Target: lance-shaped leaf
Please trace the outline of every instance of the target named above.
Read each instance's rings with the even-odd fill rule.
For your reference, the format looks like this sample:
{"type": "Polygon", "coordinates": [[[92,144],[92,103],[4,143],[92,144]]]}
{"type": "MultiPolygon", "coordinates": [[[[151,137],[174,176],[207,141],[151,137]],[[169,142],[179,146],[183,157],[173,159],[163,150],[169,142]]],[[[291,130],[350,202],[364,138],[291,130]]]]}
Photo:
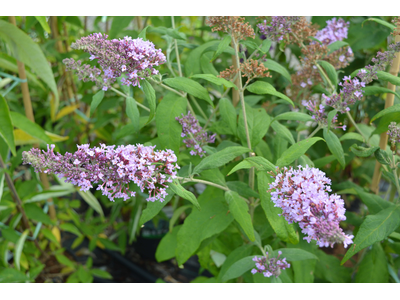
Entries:
{"type": "Polygon", "coordinates": [[[339,139],[332,131],[328,131],[328,129],[324,127],[323,134],[324,138],[327,144],[329,149],[333,155],[337,158],[343,169],[345,168],[345,161],[344,152],[341,144],[339,139]]]}
{"type": "Polygon", "coordinates": [[[156,110],[156,98],[155,91],[151,84],[146,80],[142,80],[143,91],[144,91],[147,101],[148,102],[150,111],[149,116],[147,123],[149,123],[153,118],[155,114],[156,110]]]}
{"type": "Polygon", "coordinates": [[[233,147],[228,147],[205,158],[197,165],[193,171],[193,173],[199,173],[204,170],[217,168],[231,161],[238,156],[251,151],[250,149],[244,147],[238,146],[231,146],[233,147]]]}
{"type": "Polygon", "coordinates": [[[183,187],[180,184],[177,180],[174,180],[173,182],[169,184],[170,189],[176,194],[181,197],[189,201],[199,210],[201,209],[199,204],[194,194],[187,190],[183,187]]]}
{"type": "Polygon", "coordinates": [[[368,215],[364,221],[361,225],[359,230],[354,240],[354,244],[350,246],[350,247],[342,261],[341,264],[345,263],[349,259],[358,252],[363,249],[375,243],[384,239],[396,229],[400,224],[400,205],[397,205],[386,208],[375,215],[368,215]]]}
{"type": "Polygon", "coordinates": [[[305,140],[303,140],[295,144],[290,147],[285,151],[283,153],[279,159],[277,160],[276,165],[279,167],[287,166],[288,165],[297,159],[301,156],[314,144],[318,141],[323,140],[322,138],[318,137],[313,137],[305,140]]]}
{"type": "Polygon", "coordinates": [[[13,126],[12,121],[10,116],[10,112],[6,101],[2,95],[0,93],[0,138],[2,138],[8,146],[15,157],[16,151],[13,132],[13,126]]]}
{"type": "Polygon", "coordinates": [[[226,191],[225,194],[225,198],[228,203],[230,212],[231,212],[234,218],[239,224],[247,236],[251,241],[255,241],[254,230],[251,217],[248,212],[249,208],[246,202],[237,192],[231,191],[226,191]]]}
{"type": "Polygon", "coordinates": [[[276,90],[272,85],[266,82],[262,81],[256,81],[256,82],[248,86],[247,89],[249,91],[256,94],[268,94],[276,96],[281,99],[285,100],[286,102],[290,104],[294,107],[294,103],[293,102],[290,98],[283,94],[277,91],[276,90]]]}

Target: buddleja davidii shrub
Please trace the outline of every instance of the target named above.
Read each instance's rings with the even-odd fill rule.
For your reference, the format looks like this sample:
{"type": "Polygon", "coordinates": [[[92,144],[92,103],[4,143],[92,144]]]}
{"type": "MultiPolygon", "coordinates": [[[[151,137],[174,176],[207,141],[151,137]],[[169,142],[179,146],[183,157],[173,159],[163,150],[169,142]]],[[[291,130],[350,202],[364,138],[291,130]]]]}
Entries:
{"type": "MultiPolygon", "coordinates": [[[[182,166],[182,173],[176,178],[183,183],[203,183],[209,186],[198,199],[177,181],[169,184],[169,195],[175,193],[193,203],[199,210],[193,209],[182,226],[170,226],[170,232],[162,240],[156,254],[159,261],[176,257],[179,266],[195,253],[199,255],[201,265],[211,271],[217,280],[223,282],[243,275],[246,281],[273,280],[289,282],[305,280],[313,282],[314,278],[300,279],[300,275],[307,269],[310,275],[316,266],[316,257],[339,269],[339,261],[329,259],[312,244],[304,243],[315,239],[320,247],[332,246],[336,243],[351,244],[353,236],[345,233],[339,226],[339,222],[345,219],[343,199],[334,194],[330,194],[330,180],[318,169],[305,166],[298,169],[284,167],[298,162],[305,165],[314,163],[303,153],[322,138],[313,137],[319,129],[324,127],[324,137],[330,150],[343,166],[343,151],[339,140],[329,127],[337,127],[335,115],[338,111],[348,113],[347,105],[353,103],[355,97],[360,97],[362,82],[349,78],[344,80],[341,95],[336,93],[332,82],[338,81],[330,63],[323,60],[325,51],[324,44],[332,42],[325,32],[320,33],[321,42],[309,38],[308,26],[304,18],[289,18],[273,17],[270,23],[264,22],[260,28],[270,38],[278,41],[292,36],[293,40],[301,45],[307,42],[304,53],[308,58],[304,63],[305,67],[315,66],[319,72],[309,71],[315,82],[320,75],[327,91],[324,100],[336,110],[328,114],[320,105],[310,102],[305,105],[317,115],[313,118],[301,113],[290,113],[272,118],[262,109],[251,108],[245,101],[244,91],[262,95],[271,95],[294,107],[292,100],[265,81],[253,79],[270,76],[264,64],[250,59],[255,52],[247,58],[239,53],[241,41],[254,36],[254,30],[241,17],[215,17],[208,20],[211,26],[228,34],[221,42],[208,42],[207,48],[217,44],[216,55],[222,53],[232,43],[237,67],[231,67],[221,73],[219,78],[211,74],[192,73],[201,70],[194,64],[187,64],[186,69],[192,78],[204,79],[218,85],[223,85],[239,90],[240,108],[238,112],[224,93],[218,103],[220,114],[232,136],[232,141],[222,141],[222,137],[216,135],[219,146],[215,148],[206,144],[214,142],[214,135],[207,134],[205,129],[217,110],[206,89],[192,79],[183,77],[182,70],[178,67],[179,77],[163,79],[150,77],[150,73],[143,73],[144,92],[154,100],[154,92],[144,77],[170,91],[163,99],[155,112],[159,147],[173,150],[182,166]],[[297,144],[290,132],[279,120],[309,121],[314,119],[318,124],[317,129],[305,139],[298,138],[297,144]],[[228,174],[239,172],[238,181],[227,181],[219,169],[239,156],[245,156],[228,174]],[[263,139],[270,127],[276,134],[273,141],[277,146],[272,156],[263,139]],[[267,217],[256,218],[270,230],[255,231],[254,216],[260,213],[260,206],[267,217]],[[213,113],[203,111],[196,98],[211,106],[213,113]],[[233,237],[225,241],[232,248],[222,247],[227,231],[233,237]],[[179,154],[182,137],[186,147],[191,149],[179,154]],[[234,87],[231,82],[239,77],[240,86],[234,87]],[[207,156],[202,159],[189,159],[194,155],[207,156]],[[194,114],[191,104],[195,104],[198,114],[194,114]],[[204,128],[197,122],[203,118],[204,128]],[[273,230],[277,237],[270,239],[273,230]],[[262,156],[273,157],[272,162],[262,156]],[[298,223],[299,230],[290,223],[298,223]],[[272,172],[273,180],[265,171],[272,172]],[[275,166],[284,168],[277,172],[275,166]],[[246,76],[248,81],[240,80],[246,76]],[[185,160],[190,163],[184,167],[185,160]]],[[[125,165],[139,170],[136,160],[140,158],[134,154],[132,162],[124,156],[114,163],[121,164],[115,174],[107,174],[105,185],[115,189],[111,176],[127,176],[119,173],[125,165]]],[[[169,200],[148,205],[143,212],[140,223],[153,218],[169,200]]],[[[127,114],[138,129],[138,102],[126,95],[127,114]]],[[[156,163],[145,157],[144,163],[149,166],[149,184],[154,183],[156,163]]],[[[319,269],[320,276],[330,282],[334,277],[319,269]]],[[[301,88],[314,83],[311,78],[305,78],[306,82],[298,82],[301,88]]],[[[110,68],[105,65],[105,76],[112,78],[118,74],[110,73],[110,68]]],[[[179,207],[173,220],[189,207],[179,207]]],[[[342,56],[350,52],[337,52],[338,62],[343,62],[342,56]]],[[[145,109],[150,112],[149,122],[154,114],[155,106],[145,109]]],[[[200,46],[192,51],[197,55],[206,49],[200,46]]],[[[82,176],[77,182],[85,182],[86,170],[82,176]]],[[[81,160],[70,162],[79,167],[81,160]]],[[[135,63],[142,71],[147,67],[135,63]]],[[[117,66],[124,72],[126,64],[117,66]]],[[[127,76],[136,78],[133,70],[127,76]]],[[[89,79],[99,74],[88,73],[89,79]]],[[[130,180],[137,184],[134,174],[130,180]]],[[[338,38],[344,38],[341,30],[338,38]]]]}

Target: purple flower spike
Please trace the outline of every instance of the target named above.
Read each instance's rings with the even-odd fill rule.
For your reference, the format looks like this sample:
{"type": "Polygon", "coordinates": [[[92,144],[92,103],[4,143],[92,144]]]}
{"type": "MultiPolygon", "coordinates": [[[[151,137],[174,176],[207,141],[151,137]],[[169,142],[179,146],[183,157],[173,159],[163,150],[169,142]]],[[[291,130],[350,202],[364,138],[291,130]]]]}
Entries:
{"type": "Polygon", "coordinates": [[[331,20],[326,21],[327,25],[326,27],[316,33],[315,38],[316,38],[326,45],[332,44],[333,42],[340,41],[347,38],[348,32],[348,28],[350,24],[349,22],[345,22],[343,19],[339,18],[339,19],[334,18],[331,20]]]}
{"type": "Polygon", "coordinates": [[[292,16],[273,16],[271,23],[267,25],[267,21],[265,19],[263,24],[258,24],[259,29],[261,34],[263,34],[266,38],[276,42],[283,40],[284,36],[292,31],[291,26],[300,20],[300,17],[292,16]]]}
{"type": "Polygon", "coordinates": [[[211,135],[213,136],[208,136],[207,132],[203,130],[203,129],[199,124],[195,117],[189,111],[187,115],[182,114],[181,118],[177,117],[175,118],[182,126],[183,133],[182,131],[181,137],[187,137],[183,141],[188,149],[189,148],[193,147],[194,149],[190,151],[190,155],[198,155],[202,158],[205,151],[201,148],[208,143],[214,143],[216,134],[211,135]]]}
{"type": "Polygon", "coordinates": [[[266,254],[267,256],[264,256],[260,258],[256,257],[255,257],[251,260],[255,261],[256,268],[253,268],[251,271],[252,274],[261,273],[266,277],[269,277],[273,275],[277,277],[281,274],[281,270],[285,270],[285,269],[290,267],[290,264],[286,262],[286,258],[284,258],[280,260],[279,258],[282,253],[280,250],[277,257],[275,258],[268,258],[268,254],[267,252],[266,254]]]}
{"type": "Polygon", "coordinates": [[[87,65],[81,65],[81,61],[76,61],[70,57],[62,61],[66,64],[68,70],[75,70],[80,80],[87,81],[89,80],[95,82],[98,87],[106,90],[115,82],[117,77],[125,75],[120,82],[125,85],[140,86],[139,79],[141,80],[154,74],[159,74],[155,67],[166,62],[166,58],[160,49],[156,49],[153,43],[149,41],[145,41],[140,38],[134,39],[127,36],[123,39],[119,39],[107,40],[107,34],[95,33],[74,42],[71,47],[75,49],[81,49],[91,54],[89,60],[96,60],[103,71],[103,75],[100,69],[87,65]]]}
{"type": "Polygon", "coordinates": [[[124,202],[136,193],[129,191],[129,183],[132,181],[140,188],[142,192],[146,191],[150,196],[145,200],[154,202],[156,200],[164,201],[166,194],[167,183],[172,181],[176,176],[178,165],[174,163],[178,160],[172,150],[160,151],[154,151],[155,146],[145,146],[138,144],[136,146],[130,145],[125,146],[121,145],[117,147],[100,144],[101,147],[89,148],[89,144],[83,145],[78,145],[78,151],[72,154],[67,152],[63,155],[53,152],[55,146],[51,145],[46,151],[34,148],[29,151],[24,151],[22,155],[24,164],[30,164],[34,167],[36,172],[59,174],[67,179],[65,181],[81,187],[81,191],[86,191],[93,187],[92,183],[102,183],[96,188],[99,190],[112,201],[116,198],[123,198],[124,202]]]}
{"type": "Polygon", "coordinates": [[[337,194],[329,195],[331,180],[324,175],[326,174],[316,168],[312,168],[299,166],[298,170],[291,168],[289,169],[285,167],[282,172],[278,173],[275,177],[275,181],[270,184],[271,198],[275,205],[283,210],[282,214],[289,223],[298,222],[303,233],[307,235],[304,239],[308,241],[315,240],[320,247],[332,247],[336,243],[343,243],[345,248],[352,243],[353,235],[346,235],[339,226],[339,222],[346,219],[345,214],[344,202],[337,194]]]}

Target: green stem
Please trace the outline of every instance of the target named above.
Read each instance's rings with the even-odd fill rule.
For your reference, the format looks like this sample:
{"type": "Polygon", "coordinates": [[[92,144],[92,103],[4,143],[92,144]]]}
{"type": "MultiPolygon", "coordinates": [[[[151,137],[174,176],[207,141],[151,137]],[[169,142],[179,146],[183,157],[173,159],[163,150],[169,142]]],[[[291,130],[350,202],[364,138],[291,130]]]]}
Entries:
{"type": "MultiPolygon", "coordinates": [[[[112,87],[111,86],[111,90],[120,95],[126,98],[130,97],[129,96],[116,89],[112,87]]],[[[138,102],[134,99],[137,105],[146,110],[150,112],[150,109],[145,106],[142,104],[138,102]]]]}
{"type": "Polygon", "coordinates": [[[186,97],[186,93],[182,93],[166,85],[161,82],[159,82],[155,80],[151,77],[149,77],[150,80],[155,83],[172,92],[182,97],[186,97]]]}
{"type": "Polygon", "coordinates": [[[346,114],[348,117],[353,126],[355,127],[356,131],[360,133],[360,134],[363,138],[365,143],[369,146],[370,146],[370,145],[367,138],[364,134],[359,128],[354,120],[351,115],[350,112],[347,111],[346,114]]]}
{"type": "Polygon", "coordinates": [[[393,174],[395,178],[395,182],[398,195],[397,203],[399,203],[400,196],[400,192],[399,177],[397,173],[397,168],[395,162],[395,155],[393,151],[392,152],[392,160],[391,165],[393,174]]]}
{"type": "Polygon", "coordinates": [[[195,98],[191,95],[189,95],[190,98],[193,102],[197,108],[200,112],[204,119],[207,120],[208,118],[203,110],[200,106],[195,98]]]}
{"type": "Polygon", "coordinates": [[[327,75],[320,65],[317,63],[316,62],[316,66],[319,70],[325,79],[328,83],[331,89],[332,89],[332,93],[335,93],[335,88],[327,75]]]}
{"type": "MultiPolygon", "coordinates": [[[[174,39],[175,50],[177,63],[178,65],[179,76],[182,77],[182,73],[180,61],[179,52],[178,48],[177,41],[178,40],[174,39]]],[[[171,16],[172,26],[173,29],[175,29],[175,27],[174,16],[171,16]]]]}
{"type": "Polygon", "coordinates": [[[318,127],[306,138],[310,138],[314,136],[322,127],[321,125],[316,126],[318,127]]]}

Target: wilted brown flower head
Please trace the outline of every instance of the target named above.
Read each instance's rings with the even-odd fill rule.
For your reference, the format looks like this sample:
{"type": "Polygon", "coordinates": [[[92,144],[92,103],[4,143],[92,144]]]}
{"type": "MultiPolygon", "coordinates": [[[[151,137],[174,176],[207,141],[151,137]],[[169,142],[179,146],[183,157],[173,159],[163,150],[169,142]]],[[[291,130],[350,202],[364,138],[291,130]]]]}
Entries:
{"type": "Polygon", "coordinates": [[[303,43],[310,41],[309,37],[314,37],[318,30],[319,25],[315,24],[311,24],[311,23],[307,21],[305,17],[300,17],[300,20],[292,25],[292,35],[289,35],[289,41],[292,43],[297,43],[300,47],[302,42],[303,43]]]}
{"type": "MultiPolygon", "coordinates": [[[[246,82],[247,83],[251,80],[256,78],[267,77],[271,77],[270,73],[268,72],[268,68],[263,65],[261,61],[250,59],[249,61],[240,64],[240,68],[241,74],[242,72],[242,77],[246,77],[248,78],[246,82]]],[[[239,69],[235,69],[234,66],[230,66],[230,67],[223,71],[222,71],[218,77],[223,78],[227,80],[231,80],[236,74],[239,70],[239,69]]]]}
{"type": "Polygon", "coordinates": [[[245,23],[245,18],[236,16],[217,16],[213,17],[208,17],[206,21],[207,25],[215,28],[212,28],[212,31],[222,31],[232,35],[232,36],[236,41],[240,40],[244,40],[248,37],[255,38],[254,30],[248,22],[245,23]]]}

